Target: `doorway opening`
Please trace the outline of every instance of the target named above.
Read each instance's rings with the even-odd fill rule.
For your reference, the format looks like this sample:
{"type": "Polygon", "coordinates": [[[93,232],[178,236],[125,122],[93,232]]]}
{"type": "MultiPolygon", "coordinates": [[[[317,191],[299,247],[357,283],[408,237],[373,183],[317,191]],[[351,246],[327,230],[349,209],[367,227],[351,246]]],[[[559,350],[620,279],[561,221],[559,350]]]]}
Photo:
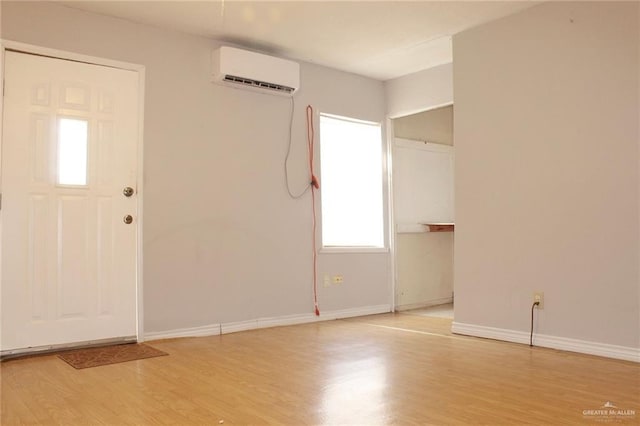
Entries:
{"type": "Polygon", "coordinates": [[[453,104],[411,115],[393,119],[393,171],[395,262],[395,274],[394,307],[396,311],[423,316],[453,319],[454,292],[453,288],[454,234],[455,229],[453,175],[454,160],[453,135],[453,104]]]}

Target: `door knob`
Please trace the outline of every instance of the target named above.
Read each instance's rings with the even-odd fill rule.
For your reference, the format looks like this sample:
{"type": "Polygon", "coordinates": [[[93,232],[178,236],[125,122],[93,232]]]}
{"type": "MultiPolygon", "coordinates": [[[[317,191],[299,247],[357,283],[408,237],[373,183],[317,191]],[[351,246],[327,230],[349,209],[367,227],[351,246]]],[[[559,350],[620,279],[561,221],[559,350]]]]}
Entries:
{"type": "Polygon", "coordinates": [[[134,189],[130,187],[125,187],[123,190],[123,194],[127,197],[131,197],[134,193],[134,189]]]}
{"type": "Polygon", "coordinates": [[[124,223],[127,224],[131,224],[133,221],[133,217],[130,215],[125,215],[123,219],[124,223]]]}

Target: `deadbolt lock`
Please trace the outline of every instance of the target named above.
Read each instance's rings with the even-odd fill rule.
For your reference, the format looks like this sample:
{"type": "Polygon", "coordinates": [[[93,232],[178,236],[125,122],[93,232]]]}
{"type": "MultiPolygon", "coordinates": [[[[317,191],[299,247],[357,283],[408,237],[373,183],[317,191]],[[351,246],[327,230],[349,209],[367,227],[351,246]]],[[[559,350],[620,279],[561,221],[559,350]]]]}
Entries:
{"type": "Polygon", "coordinates": [[[134,189],[130,187],[125,187],[123,190],[123,194],[127,197],[131,197],[134,193],[134,189]]]}
{"type": "Polygon", "coordinates": [[[133,221],[133,217],[130,215],[125,215],[123,219],[124,223],[127,224],[131,224],[133,221]]]}

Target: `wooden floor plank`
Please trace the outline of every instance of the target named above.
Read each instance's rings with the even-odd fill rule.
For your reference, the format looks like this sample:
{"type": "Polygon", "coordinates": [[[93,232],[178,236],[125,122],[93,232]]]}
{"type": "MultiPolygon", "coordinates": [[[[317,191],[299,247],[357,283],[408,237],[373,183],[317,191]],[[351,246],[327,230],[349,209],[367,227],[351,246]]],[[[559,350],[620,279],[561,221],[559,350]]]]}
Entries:
{"type": "Polygon", "coordinates": [[[635,410],[637,416],[614,419],[616,423],[640,424],[640,365],[635,363],[489,340],[450,335],[450,320],[399,314],[386,314],[353,319],[257,330],[212,337],[175,339],[149,342],[150,346],[168,352],[168,356],[80,370],[75,370],[53,355],[6,361],[1,364],[1,425],[38,424],[222,424],[226,425],[267,424],[315,425],[322,424],[582,424],[603,422],[583,414],[584,410],[597,410],[609,401],[621,409],[635,410]]]}

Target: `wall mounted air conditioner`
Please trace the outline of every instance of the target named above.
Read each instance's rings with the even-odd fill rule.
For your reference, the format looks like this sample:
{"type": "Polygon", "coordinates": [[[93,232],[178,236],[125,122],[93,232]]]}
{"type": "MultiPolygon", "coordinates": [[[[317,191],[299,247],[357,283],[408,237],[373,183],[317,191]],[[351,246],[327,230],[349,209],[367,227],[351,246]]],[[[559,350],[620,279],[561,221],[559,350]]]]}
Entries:
{"type": "Polygon", "coordinates": [[[213,51],[212,58],[213,67],[212,78],[214,82],[241,88],[257,90],[267,93],[291,96],[300,86],[300,79],[299,64],[292,61],[231,47],[221,47],[213,51]]]}

